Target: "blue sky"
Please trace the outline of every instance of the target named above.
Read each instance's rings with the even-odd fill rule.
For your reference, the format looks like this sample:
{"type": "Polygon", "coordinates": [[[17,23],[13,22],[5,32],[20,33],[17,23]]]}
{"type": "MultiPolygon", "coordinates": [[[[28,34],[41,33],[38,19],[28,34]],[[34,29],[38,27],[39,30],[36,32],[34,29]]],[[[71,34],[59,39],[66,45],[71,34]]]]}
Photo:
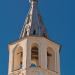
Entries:
{"type": "MultiPolygon", "coordinates": [[[[48,34],[50,39],[61,44],[62,46],[60,54],[61,70],[61,75],[75,75],[75,1],[71,0],[39,0],[39,10],[43,18],[43,20],[47,29],[48,34]]],[[[19,37],[19,35],[21,31],[24,21],[25,18],[29,9],[29,4],[28,0],[0,0],[0,75],[7,75],[8,69],[8,43],[16,41],[19,37]]]]}

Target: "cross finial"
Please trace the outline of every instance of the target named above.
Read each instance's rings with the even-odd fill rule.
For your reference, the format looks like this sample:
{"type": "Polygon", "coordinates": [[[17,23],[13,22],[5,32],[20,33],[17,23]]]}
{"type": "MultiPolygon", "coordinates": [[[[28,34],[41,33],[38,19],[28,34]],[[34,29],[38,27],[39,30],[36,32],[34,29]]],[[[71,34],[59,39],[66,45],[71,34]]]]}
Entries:
{"type": "Polygon", "coordinates": [[[38,0],[29,0],[30,4],[32,2],[38,2],[38,0]]]}

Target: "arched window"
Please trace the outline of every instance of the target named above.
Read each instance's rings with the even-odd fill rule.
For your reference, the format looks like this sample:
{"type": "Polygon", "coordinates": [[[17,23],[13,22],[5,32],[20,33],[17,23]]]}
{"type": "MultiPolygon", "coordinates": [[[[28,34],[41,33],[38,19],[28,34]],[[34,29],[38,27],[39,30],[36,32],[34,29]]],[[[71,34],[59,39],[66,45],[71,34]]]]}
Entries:
{"type": "Polygon", "coordinates": [[[16,48],[14,52],[14,63],[13,61],[14,65],[13,66],[14,70],[18,70],[22,68],[23,60],[22,62],[23,58],[23,50],[21,46],[20,46],[16,48]]]}
{"type": "Polygon", "coordinates": [[[38,47],[34,45],[33,45],[31,49],[31,67],[37,67],[38,65],[38,58],[39,60],[38,55],[38,47]]]}
{"type": "Polygon", "coordinates": [[[47,50],[47,69],[50,70],[55,71],[55,53],[51,47],[48,47],[47,50]]]}

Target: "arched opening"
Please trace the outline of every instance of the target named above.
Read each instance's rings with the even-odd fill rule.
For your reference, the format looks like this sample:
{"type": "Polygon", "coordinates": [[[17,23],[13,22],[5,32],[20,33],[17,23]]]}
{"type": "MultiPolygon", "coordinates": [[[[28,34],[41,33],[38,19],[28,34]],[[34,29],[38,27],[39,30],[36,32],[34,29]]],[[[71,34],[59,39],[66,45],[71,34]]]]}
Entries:
{"type": "Polygon", "coordinates": [[[14,69],[15,71],[21,69],[22,68],[23,60],[23,50],[21,46],[20,46],[16,48],[14,52],[14,69]]]}
{"type": "Polygon", "coordinates": [[[39,63],[38,59],[39,61],[38,54],[38,47],[34,45],[33,47],[32,45],[31,52],[31,67],[37,67],[38,65],[38,61],[39,63]]]}
{"type": "Polygon", "coordinates": [[[47,50],[47,69],[50,70],[55,71],[55,53],[51,47],[48,47],[47,50]]]}

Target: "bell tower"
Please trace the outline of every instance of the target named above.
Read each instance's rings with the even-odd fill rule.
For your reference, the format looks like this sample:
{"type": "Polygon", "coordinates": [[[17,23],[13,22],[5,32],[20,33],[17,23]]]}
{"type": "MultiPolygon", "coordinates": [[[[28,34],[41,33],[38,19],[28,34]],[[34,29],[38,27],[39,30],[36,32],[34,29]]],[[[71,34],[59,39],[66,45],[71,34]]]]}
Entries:
{"type": "Polygon", "coordinates": [[[38,0],[29,0],[30,4],[31,4],[30,9],[24,23],[24,25],[21,32],[21,33],[19,38],[20,39],[15,42],[11,43],[8,45],[9,49],[9,60],[8,75],[60,75],[60,58],[59,53],[60,45],[52,41],[48,38],[48,33],[47,35],[46,29],[42,20],[42,18],[39,12],[38,11],[37,6],[38,8],[38,0]]]}

